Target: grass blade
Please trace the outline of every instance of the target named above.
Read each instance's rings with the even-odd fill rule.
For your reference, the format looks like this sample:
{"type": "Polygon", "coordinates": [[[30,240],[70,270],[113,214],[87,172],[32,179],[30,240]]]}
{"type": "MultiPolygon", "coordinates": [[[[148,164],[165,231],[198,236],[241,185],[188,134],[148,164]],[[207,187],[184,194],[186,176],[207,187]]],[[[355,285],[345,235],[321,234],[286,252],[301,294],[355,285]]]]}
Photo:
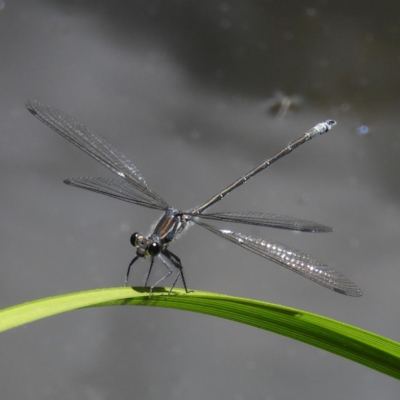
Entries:
{"type": "Polygon", "coordinates": [[[202,313],[246,324],[283,335],[325,350],[354,361],[400,380],[400,343],[347,324],[304,311],[270,303],[206,292],[197,291],[186,294],[182,289],[174,289],[168,297],[169,288],[155,288],[150,299],[148,288],[138,288],[124,287],[93,290],[52,297],[33,301],[5,309],[0,311],[0,331],[4,331],[39,319],[64,312],[88,307],[132,305],[164,307],[202,313]]]}

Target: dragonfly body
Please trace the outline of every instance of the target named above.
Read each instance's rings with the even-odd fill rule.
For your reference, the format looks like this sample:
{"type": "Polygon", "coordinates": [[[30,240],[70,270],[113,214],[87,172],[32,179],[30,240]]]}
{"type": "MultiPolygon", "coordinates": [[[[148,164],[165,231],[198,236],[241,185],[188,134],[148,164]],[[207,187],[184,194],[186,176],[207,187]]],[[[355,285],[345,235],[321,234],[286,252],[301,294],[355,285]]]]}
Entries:
{"type": "Polygon", "coordinates": [[[118,175],[118,179],[84,177],[64,180],[66,184],[109,196],[125,201],[165,212],[148,238],[139,232],[131,235],[131,243],[136,249],[136,255],[129,265],[125,281],[127,285],[131,267],[140,258],[151,258],[150,266],[145,282],[147,286],[155,259],[159,258],[167,270],[166,274],[153,285],[151,289],[170,275],[174,269],[178,271],[171,289],[175,286],[177,280],[181,277],[184,286],[187,291],[181,260],[167,248],[191,224],[199,225],[213,233],[254,253],[339,293],[354,296],[361,296],[362,292],[355,284],[338,272],[308,255],[282,244],[233,231],[220,229],[206,223],[204,219],[308,232],[331,232],[331,228],[320,224],[286,216],[255,212],[228,212],[206,213],[207,209],[224,198],[228,194],[296,148],[314,137],[329,131],[336,123],[332,121],[321,122],[270,158],[266,160],[202,204],[192,210],[183,212],[171,207],[157,194],[149,189],[144,178],[135,165],[121,152],[96,133],[63,112],[35,101],[28,101],[26,105],[29,111],[52,129],[118,175]]]}
{"type": "Polygon", "coordinates": [[[174,254],[167,249],[170,243],[179,237],[183,231],[187,228],[188,224],[192,217],[191,216],[169,206],[168,208],[155,227],[153,233],[147,238],[142,234],[137,232],[131,235],[131,243],[136,249],[136,256],[129,265],[126,277],[125,284],[127,284],[131,267],[138,258],[144,258],[151,257],[151,265],[145,281],[145,286],[147,286],[154,260],[155,257],[161,257],[161,260],[167,268],[168,272],[166,276],[162,277],[160,281],[163,280],[173,272],[169,264],[166,260],[170,261],[175,268],[179,271],[175,279],[174,286],[179,277],[181,276],[186,292],[187,288],[183,273],[180,259],[174,254]]]}
{"type": "MultiPolygon", "coordinates": [[[[179,237],[179,236],[187,226],[187,219],[182,212],[172,208],[168,208],[165,213],[157,224],[150,238],[154,238],[155,242],[160,244],[160,248],[163,249],[167,247],[173,240],[179,237]]],[[[137,249],[138,253],[141,252],[141,248],[139,246],[137,249]]]]}

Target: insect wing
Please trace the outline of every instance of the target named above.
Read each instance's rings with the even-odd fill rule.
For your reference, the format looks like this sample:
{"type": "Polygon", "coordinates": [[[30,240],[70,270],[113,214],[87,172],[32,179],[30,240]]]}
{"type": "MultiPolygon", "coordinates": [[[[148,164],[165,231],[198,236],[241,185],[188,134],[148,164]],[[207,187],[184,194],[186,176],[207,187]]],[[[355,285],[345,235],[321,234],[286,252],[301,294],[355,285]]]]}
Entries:
{"type": "Polygon", "coordinates": [[[356,297],[363,295],[361,291],[353,282],[338,272],[308,255],[300,252],[288,246],[275,242],[228,230],[220,230],[215,227],[196,220],[195,222],[217,235],[250,251],[291,270],[315,282],[339,293],[356,297]]]}
{"type": "Polygon", "coordinates": [[[146,195],[145,193],[141,192],[124,180],[102,178],[82,177],[80,178],[75,178],[64,180],[66,184],[98,193],[102,194],[124,201],[155,209],[164,210],[168,207],[164,204],[146,195]]]}
{"type": "Polygon", "coordinates": [[[215,220],[252,225],[299,231],[308,232],[331,232],[333,229],[324,225],[291,217],[279,215],[255,212],[220,212],[218,213],[210,213],[197,215],[200,218],[215,220]]]}

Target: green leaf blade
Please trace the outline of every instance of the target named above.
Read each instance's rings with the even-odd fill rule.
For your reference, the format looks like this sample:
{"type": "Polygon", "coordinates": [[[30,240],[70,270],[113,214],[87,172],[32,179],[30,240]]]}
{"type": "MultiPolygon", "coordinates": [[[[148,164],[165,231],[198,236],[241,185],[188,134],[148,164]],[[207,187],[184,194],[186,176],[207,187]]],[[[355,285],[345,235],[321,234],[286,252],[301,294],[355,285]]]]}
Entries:
{"type": "Polygon", "coordinates": [[[393,377],[400,379],[400,344],[394,341],[350,325],[321,316],[292,308],[259,301],[199,291],[187,293],[180,289],[174,289],[168,297],[169,289],[165,288],[155,288],[150,298],[148,288],[122,288],[101,289],[75,293],[37,300],[8,308],[0,311],[0,332],[9,329],[43,318],[71,310],[92,307],[132,305],[162,307],[182,310],[205,314],[238,322],[276,333],[314,346],[349,359],[393,377]]]}

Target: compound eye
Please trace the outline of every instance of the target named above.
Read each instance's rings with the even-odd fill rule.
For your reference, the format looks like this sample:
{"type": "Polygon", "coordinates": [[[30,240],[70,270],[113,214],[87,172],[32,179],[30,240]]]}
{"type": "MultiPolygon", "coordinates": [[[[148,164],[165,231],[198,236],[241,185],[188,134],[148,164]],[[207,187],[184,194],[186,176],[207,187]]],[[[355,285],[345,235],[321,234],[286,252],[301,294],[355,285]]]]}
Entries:
{"type": "Polygon", "coordinates": [[[151,256],[155,256],[159,254],[161,249],[160,243],[154,242],[150,244],[148,248],[148,252],[151,256]]]}
{"type": "Polygon", "coordinates": [[[132,245],[132,246],[137,247],[138,247],[140,239],[143,236],[141,235],[137,232],[131,235],[130,241],[132,245]]]}

